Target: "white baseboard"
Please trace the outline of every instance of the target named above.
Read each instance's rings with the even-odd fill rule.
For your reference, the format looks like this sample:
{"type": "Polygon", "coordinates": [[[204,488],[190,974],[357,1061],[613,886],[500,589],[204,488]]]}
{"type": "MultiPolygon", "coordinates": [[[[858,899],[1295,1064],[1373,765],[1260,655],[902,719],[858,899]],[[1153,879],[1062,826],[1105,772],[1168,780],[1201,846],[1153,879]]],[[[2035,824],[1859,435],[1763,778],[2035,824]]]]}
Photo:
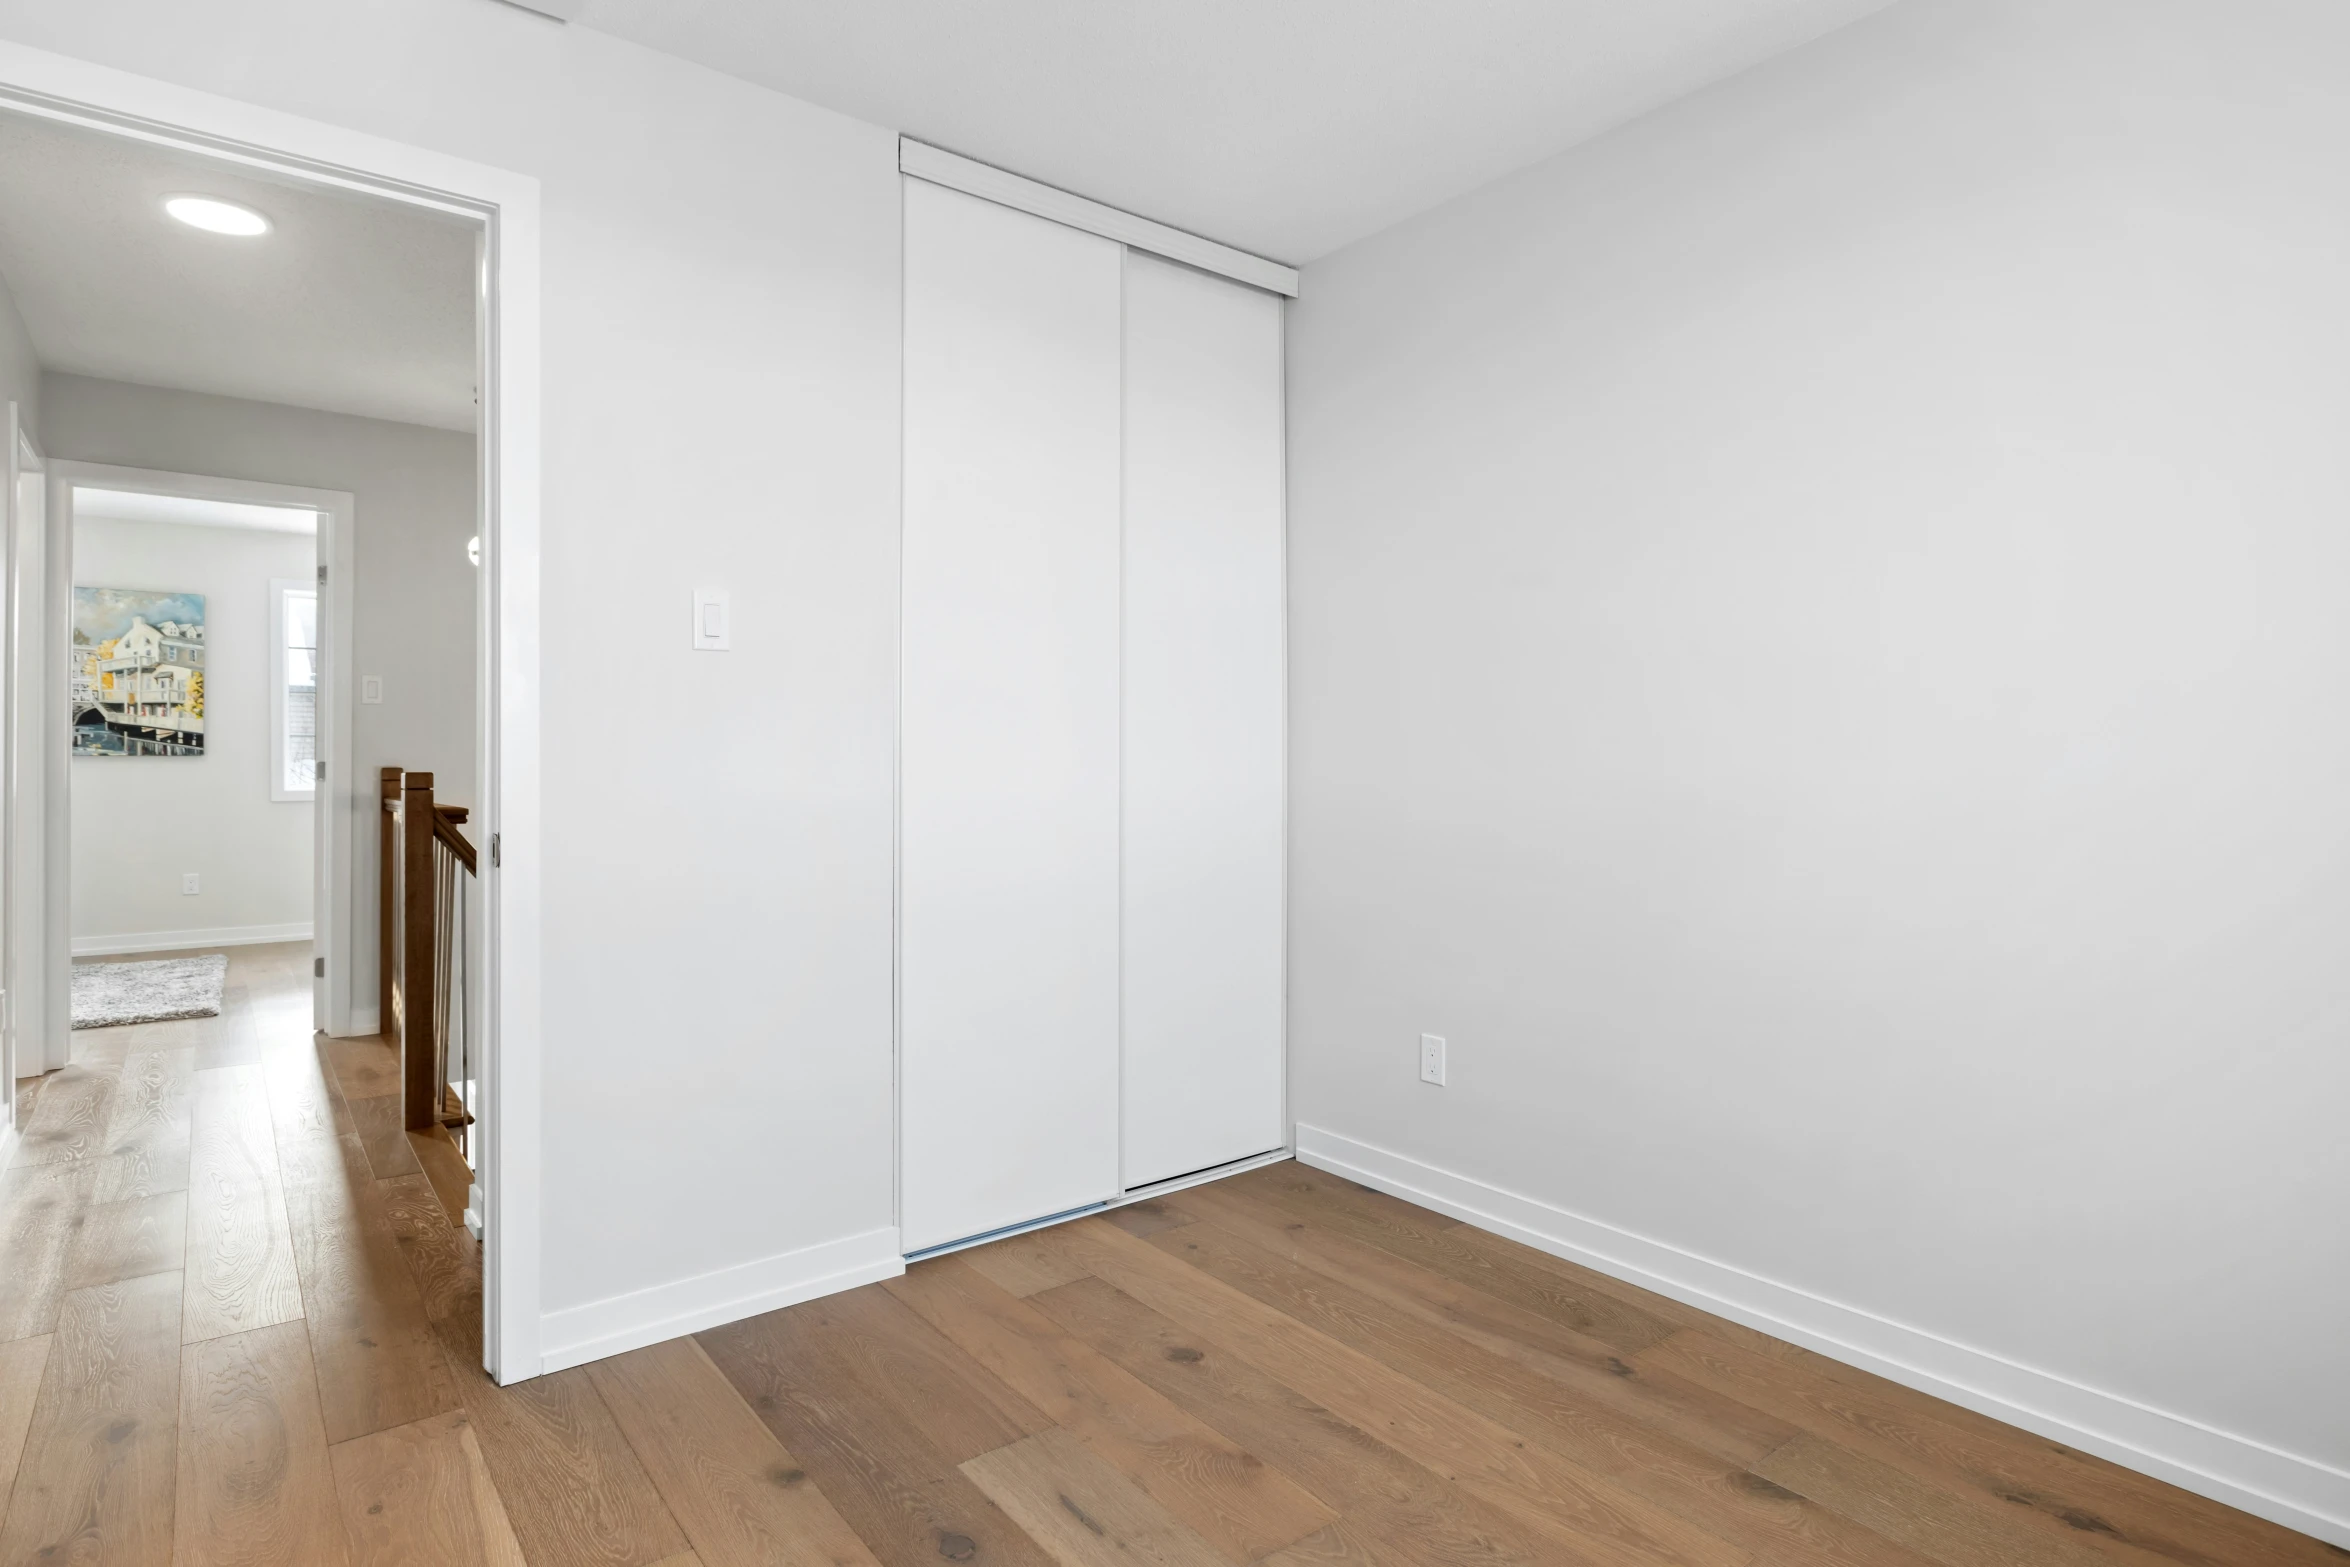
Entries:
{"type": "Polygon", "coordinates": [[[309,922],[282,924],[222,927],[207,929],[155,931],[117,935],[74,936],[71,947],[73,957],[98,956],[232,946],[312,941],[313,925],[309,922]]]}
{"type": "Polygon", "coordinates": [[[544,1315],[541,1331],[542,1371],[550,1373],[904,1273],[895,1227],[872,1231],[544,1315]]]}
{"type": "Polygon", "coordinates": [[[1333,1132],[1300,1123],[1296,1129],[1298,1161],[1415,1203],[2009,1423],[2350,1550],[2350,1473],[1905,1325],[1333,1132]]]}

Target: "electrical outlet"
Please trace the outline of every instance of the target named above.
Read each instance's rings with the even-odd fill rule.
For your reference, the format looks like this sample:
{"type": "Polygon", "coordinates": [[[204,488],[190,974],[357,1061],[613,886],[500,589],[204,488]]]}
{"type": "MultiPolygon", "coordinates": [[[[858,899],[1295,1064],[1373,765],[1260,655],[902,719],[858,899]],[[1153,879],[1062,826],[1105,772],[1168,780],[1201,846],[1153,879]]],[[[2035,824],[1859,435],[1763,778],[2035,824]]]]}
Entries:
{"type": "Polygon", "coordinates": [[[182,882],[182,895],[198,895],[200,891],[199,873],[183,873],[182,882]]]}
{"type": "Polygon", "coordinates": [[[1447,1041],[1442,1037],[1431,1034],[1422,1034],[1420,1042],[1420,1077],[1423,1082],[1441,1087],[1445,1085],[1447,1072],[1447,1041]]]}

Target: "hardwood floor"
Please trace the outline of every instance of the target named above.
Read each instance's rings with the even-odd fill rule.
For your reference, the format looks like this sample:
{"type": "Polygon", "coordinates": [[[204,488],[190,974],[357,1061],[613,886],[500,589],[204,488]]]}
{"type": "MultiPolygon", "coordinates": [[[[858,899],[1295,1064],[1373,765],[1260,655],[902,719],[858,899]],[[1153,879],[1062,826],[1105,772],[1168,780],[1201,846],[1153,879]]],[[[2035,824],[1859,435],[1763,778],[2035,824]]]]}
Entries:
{"type": "Polygon", "coordinates": [[[400,1129],[396,1055],[380,1040],[317,1041],[308,1033],[306,949],[234,949],[222,1017],[77,1034],[75,1066],[40,1080],[15,1165],[0,1178],[0,1564],[502,1567],[1250,1567],[1815,1567],[2293,1567],[2350,1560],[2329,1546],[1378,1194],[1288,1163],[915,1267],[901,1278],[500,1390],[480,1372],[480,1270],[453,1148],[400,1129]]]}

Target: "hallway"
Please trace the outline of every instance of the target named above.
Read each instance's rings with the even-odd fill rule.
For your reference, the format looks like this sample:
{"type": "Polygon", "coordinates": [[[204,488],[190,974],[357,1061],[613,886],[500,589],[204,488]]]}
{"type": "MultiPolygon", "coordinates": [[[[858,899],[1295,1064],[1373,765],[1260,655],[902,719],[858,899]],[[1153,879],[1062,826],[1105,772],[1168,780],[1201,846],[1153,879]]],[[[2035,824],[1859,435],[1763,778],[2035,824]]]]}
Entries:
{"type": "Polygon", "coordinates": [[[2016,1563],[2288,1567],[2342,1559],[2331,1547],[1365,1189],[1289,1163],[919,1266],[903,1277],[500,1390],[480,1373],[478,1249],[458,1223],[465,1174],[444,1142],[400,1129],[395,1058],[382,1041],[313,1041],[306,947],[235,949],[222,1017],[77,1034],[77,1063],[41,1084],[18,1159],[0,1181],[0,1564],[636,1567],[986,1567],[1441,1567],[1563,1563],[1705,1567],[2002,1567],[2016,1563]]]}

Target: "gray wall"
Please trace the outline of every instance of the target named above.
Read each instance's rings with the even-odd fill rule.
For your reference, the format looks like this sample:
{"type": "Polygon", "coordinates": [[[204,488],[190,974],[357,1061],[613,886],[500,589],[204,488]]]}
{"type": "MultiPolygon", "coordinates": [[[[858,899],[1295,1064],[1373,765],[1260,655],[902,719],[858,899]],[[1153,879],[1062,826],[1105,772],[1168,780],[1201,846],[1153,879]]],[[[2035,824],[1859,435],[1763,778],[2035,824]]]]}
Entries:
{"type": "Polygon", "coordinates": [[[333,791],[354,810],[354,1000],[363,1003],[376,994],[376,775],[384,764],[435,772],[438,799],[470,805],[475,780],[475,573],[464,548],[476,529],[475,443],[470,435],[263,403],[53,374],[43,381],[45,433],[51,457],[348,491],[355,495],[356,547],[354,626],[355,674],[383,677],[383,703],[353,706],[355,767],[351,790],[333,791]]]}
{"type": "Polygon", "coordinates": [[[1308,268],[1292,323],[1294,1105],[1301,1124],[1431,1183],[1443,1172],[1529,1200],[1556,1230],[1994,1379],[2003,1376],[2184,1466],[2323,1511],[2350,1544],[2349,1000],[2341,937],[2350,926],[2350,461],[2350,95],[2350,8],[2308,0],[1916,0],[1308,268]],[[1450,1087],[1416,1080],[1420,1032],[1449,1036],[1450,1087]]]}

